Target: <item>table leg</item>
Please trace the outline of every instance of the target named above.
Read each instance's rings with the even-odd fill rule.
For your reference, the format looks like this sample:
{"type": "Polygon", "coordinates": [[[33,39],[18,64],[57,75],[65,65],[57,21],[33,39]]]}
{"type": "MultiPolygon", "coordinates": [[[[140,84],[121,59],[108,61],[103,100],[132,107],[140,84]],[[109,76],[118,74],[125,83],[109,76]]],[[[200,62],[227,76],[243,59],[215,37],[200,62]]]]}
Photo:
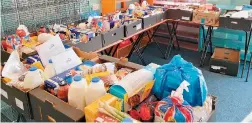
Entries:
{"type": "Polygon", "coordinates": [[[111,56],[114,57],[114,56],[117,51],[120,44],[121,43],[117,44],[113,53],[111,56]]]}
{"type": "Polygon", "coordinates": [[[172,22],[172,28],[171,30],[169,26],[167,22],[166,25],[167,23],[167,27],[170,37],[169,43],[167,47],[165,55],[165,59],[169,58],[171,51],[174,46],[174,38],[176,40],[178,47],[179,51],[180,49],[180,47],[179,42],[178,42],[176,33],[178,25],[178,22],[172,22]]]}
{"type": "Polygon", "coordinates": [[[213,31],[213,27],[211,26],[209,26],[208,29],[207,34],[204,36],[207,36],[203,39],[205,39],[202,53],[200,60],[200,66],[203,67],[204,65],[205,60],[207,55],[209,46],[210,46],[210,47],[212,51],[212,39],[211,41],[213,31]]]}
{"type": "MultiPolygon", "coordinates": [[[[158,28],[156,28],[151,36],[150,35],[147,30],[147,33],[149,40],[147,44],[143,50],[142,49],[142,53],[145,51],[149,44],[150,45],[152,42],[152,40],[154,40],[154,38],[155,35],[160,26],[159,24],[157,27],[158,28]]],[[[154,42],[156,41],[153,41],[153,43],[154,42]]]]}
{"type": "Polygon", "coordinates": [[[244,60],[244,64],[242,70],[241,78],[243,78],[244,72],[246,65],[247,59],[247,55],[249,48],[250,44],[251,34],[252,30],[249,31],[249,35],[248,37],[248,32],[245,31],[246,36],[245,41],[246,39],[245,44],[245,49],[244,60]]]}
{"type": "Polygon", "coordinates": [[[130,52],[128,57],[130,60],[130,58],[135,50],[137,54],[143,65],[147,65],[146,64],[144,60],[143,56],[140,51],[139,46],[140,43],[143,37],[145,32],[144,32],[142,33],[141,33],[137,40],[134,42],[132,37],[131,39],[130,37],[130,40],[133,45],[133,47],[130,52]]]}
{"type": "Polygon", "coordinates": [[[252,61],[252,52],[251,54],[249,64],[247,75],[246,80],[247,83],[248,81],[248,79],[250,72],[252,61]]]}

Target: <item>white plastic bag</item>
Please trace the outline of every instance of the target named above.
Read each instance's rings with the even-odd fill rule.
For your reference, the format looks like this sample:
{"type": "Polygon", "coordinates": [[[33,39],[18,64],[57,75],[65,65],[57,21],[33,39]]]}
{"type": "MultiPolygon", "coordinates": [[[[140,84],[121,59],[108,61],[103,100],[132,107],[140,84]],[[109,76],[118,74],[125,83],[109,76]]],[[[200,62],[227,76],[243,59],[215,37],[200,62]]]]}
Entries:
{"type": "Polygon", "coordinates": [[[11,54],[3,69],[2,74],[2,76],[10,79],[13,81],[17,81],[20,76],[27,71],[23,64],[20,60],[19,54],[18,54],[17,50],[14,50],[11,54]]]}

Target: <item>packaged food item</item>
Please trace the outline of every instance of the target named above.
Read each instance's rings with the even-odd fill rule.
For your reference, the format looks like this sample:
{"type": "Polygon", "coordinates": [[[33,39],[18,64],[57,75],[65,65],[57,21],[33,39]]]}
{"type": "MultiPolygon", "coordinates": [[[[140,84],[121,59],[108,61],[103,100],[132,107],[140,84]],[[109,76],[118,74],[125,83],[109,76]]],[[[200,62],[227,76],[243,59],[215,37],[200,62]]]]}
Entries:
{"type": "Polygon", "coordinates": [[[47,64],[44,71],[45,77],[45,79],[49,79],[55,76],[56,74],[56,72],[52,63],[52,60],[49,60],[49,64],[47,64]]]}
{"type": "Polygon", "coordinates": [[[106,92],[105,88],[104,83],[100,78],[96,77],[94,78],[92,78],[92,80],[88,87],[86,91],[87,95],[85,96],[86,104],[88,105],[92,103],[93,102],[106,94],[106,92]]]}
{"type": "Polygon", "coordinates": [[[69,86],[66,81],[63,81],[59,83],[59,87],[57,93],[57,97],[62,100],[66,102],[68,101],[68,92],[69,86]]]}
{"type": "Polygon", "coordinates": [[[108,93],[106,94],[95,101],[91,103],[92,104],[86,106],[84,111],[85,113],[86,122],[94,122],[95,120],[98,116],[99,112],[98,110],[99,106],[99,102],[103,102],[108,104],[113,107],[119,110],[120,112],[122,108],[122,100],[108,93]]]}
{"type": "Polygon", "coordinates": [[[104,83],[105,87],[109,87],[117,83],[118,83],[118,79],[117,79],[116,75],[111,73],[112,74],[110,74],[107,76],[103,76],[99,77],[104,83]]]}
{"type": "Polygon", "coordinates": [[[116,76],[118,79],[119,80],[120,80],[133,71],[132,69],[126,68],[122,68],[116,72],[116,76]]]}
{"type": "Polygon", "coordinates": [[[107,115],[103,113],[98,113],[98,115],[95,120],[94,122],[103,123],[108,122],[119,123],[120,121],[107,115]]]}
{"type": "Polygon", "coordinates": [[[78,109],[83,111],[85,106],[86,106],[85,96],[88,94],[86,93],[87,87],[87,83],[85,79],[78,75],[74,77],[74,81],[71,84],[69,88],[68,95],[68,103],[72,106],[78,109]]]}

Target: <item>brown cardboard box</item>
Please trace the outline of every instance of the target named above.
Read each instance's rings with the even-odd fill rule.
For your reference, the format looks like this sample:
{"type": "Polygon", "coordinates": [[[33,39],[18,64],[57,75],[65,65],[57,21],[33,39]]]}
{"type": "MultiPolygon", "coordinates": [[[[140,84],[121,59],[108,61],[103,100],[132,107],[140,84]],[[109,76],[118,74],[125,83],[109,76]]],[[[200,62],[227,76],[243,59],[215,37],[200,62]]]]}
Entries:
{"type": "Polygon", "coordinates": [[[223,48],[215,48],[214,54],[212,56],[210,62],[210,71],[213,72],[225,74],[233,76],[237,76],[239,70],[240,60],[240,51],[231,49],[223,48]]]}
{"type": "MultiPolygon", "coordinates": [[[[41,88],[39,88],[32,90],[29,94],[33,112],[34,118],[34,120],[38,122],[40,121],[45,122],[51,121],[62,122],[68,122],[85,121],[84,112],[75,108],[71,106],[67,103],[63,101],[41,88]]],[[[130,68],[134,70],[137,70],[143,68],[143,66],[134,63],[121,61],[119,59],[107,56],[101,56],[92,60],[98,63],[110,62],[114,62],[115,63],[117,68],[125,67],[130,68]]]]}
{"type": "Polygon", "coordinates": [[[220,12],[208,11],[210,12],[199,11],[195,10],[193,13],[193,20],[191,20],[195,23],[200,23],[198,24],[202,23],[202,19],[205,19],[205,23],[206,25],[217,26],[219,25],[219,20],[220,12]]]}

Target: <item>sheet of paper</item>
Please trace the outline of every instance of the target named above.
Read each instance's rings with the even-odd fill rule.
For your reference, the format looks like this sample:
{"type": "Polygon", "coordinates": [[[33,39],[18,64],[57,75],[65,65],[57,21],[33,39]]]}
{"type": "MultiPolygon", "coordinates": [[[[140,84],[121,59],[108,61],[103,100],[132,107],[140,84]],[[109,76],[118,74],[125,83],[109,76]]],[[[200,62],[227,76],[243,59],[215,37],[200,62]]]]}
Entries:
{"type": "Polygon", "coordinates": [[[77,55],[72,48],[67,49],[65,52],[64,52],[52,57],[51,60],[52,58],[53,65],[55,69],[57,75],[58,74],[59,74],[63,72],[76,66],[81,64],[82,62],[78,56],[77,55]]]}
{"type": "Polygon", "coordinates": [[[36,47],[36,49],[39,55],[44,66],[45,66],[50,62],[48,61],[52,58],[51,57],[59,54],[65,51],[65,48],[59,36],[60,35],[57,35],[55,36],[46,42],[36,47]]]}
{"type": "Polygon", "coordinates": [[[23,110],[24,110],[24,106],[22,101],[16,98],[15,97],[16,106],[23,110]]]}

